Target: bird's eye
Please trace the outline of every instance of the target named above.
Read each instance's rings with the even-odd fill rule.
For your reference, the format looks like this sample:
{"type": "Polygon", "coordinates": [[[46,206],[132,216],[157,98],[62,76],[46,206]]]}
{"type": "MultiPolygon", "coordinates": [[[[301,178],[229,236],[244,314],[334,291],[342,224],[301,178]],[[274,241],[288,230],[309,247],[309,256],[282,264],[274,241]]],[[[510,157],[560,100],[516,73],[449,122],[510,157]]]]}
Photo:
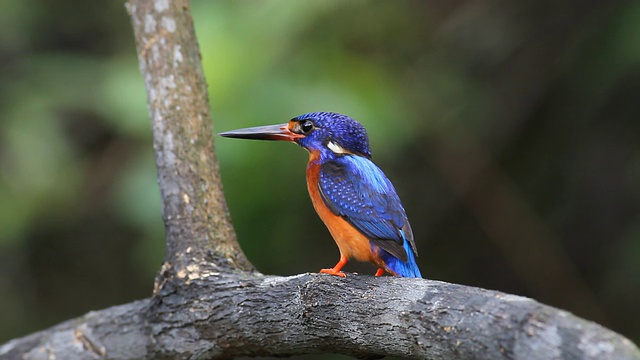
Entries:
{"type": "Polygon", "coordinates": [[[313,122],[309,120],[305,120],[301,122],[300,123],[300,131],[304,134],[306,134],[313,130],[314,126],[313,122]]]}

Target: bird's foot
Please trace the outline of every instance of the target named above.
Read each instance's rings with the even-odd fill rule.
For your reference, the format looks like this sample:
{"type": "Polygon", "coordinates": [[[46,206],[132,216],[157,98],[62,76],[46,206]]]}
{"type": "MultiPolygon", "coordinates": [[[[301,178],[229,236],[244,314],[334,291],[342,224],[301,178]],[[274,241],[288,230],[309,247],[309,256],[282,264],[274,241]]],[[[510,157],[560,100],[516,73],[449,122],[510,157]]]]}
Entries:
{"type": "Polygon", "coordinates": [[[321,273],[333,275],[342,277],[346,277],[345,273],[337,269],[333,268],[328,268],[330,269],[321,269],[320,272],[321,273]]]}
{"type": "Polygon", "coordinates": [[[378,268],[377,272],[375,274],[376,278],[377,277],[384,275],[385,271],[385,269],[383,268],[378,268]]]}
{"type": "Polygon", "coordinates": [[[345,273],[341,271],[342,267],[347,263],[348,259],[347,257],[341,254],[339,262],[332,268],[328,269],[321,269],[319,273],[323,273],[342,277],[346,277],[345,273]]]}

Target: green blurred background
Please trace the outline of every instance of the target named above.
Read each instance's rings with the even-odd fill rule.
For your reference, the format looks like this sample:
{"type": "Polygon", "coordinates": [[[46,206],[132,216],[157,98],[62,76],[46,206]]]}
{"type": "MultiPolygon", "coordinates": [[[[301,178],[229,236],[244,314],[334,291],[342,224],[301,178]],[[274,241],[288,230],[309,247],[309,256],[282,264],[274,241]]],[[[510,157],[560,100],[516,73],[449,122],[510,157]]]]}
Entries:
{"type": "MultiPolygon", "coordinates": [[[[369,131],[374,159],[396,185],[413,225],[423,274],[428,278],[488,288],[528,296],[606,325],[638,342],[640,338],[640,14],[638,1],[295,1],[286,0],[227,2],[192,0],[192,8],[210,92],[215,131],[283,122],[302,113],[321,110],[343,112],[361,121],[369,131]]],[[[131,27],[122,1],[6,0],[0,3],[0,343],[90,311],[149,296],[164,253],[163,227],[143,81],[139,72],[131,27]]],[[[307,153],[291,144],[215,139],[227,198],[241,246],[262,273],[289,275],[335,265],[339,251],[310,205],[303,177],[307,153]]],[[[350,263],[345,270],[373,274],[371,265],[350,263]]]]}

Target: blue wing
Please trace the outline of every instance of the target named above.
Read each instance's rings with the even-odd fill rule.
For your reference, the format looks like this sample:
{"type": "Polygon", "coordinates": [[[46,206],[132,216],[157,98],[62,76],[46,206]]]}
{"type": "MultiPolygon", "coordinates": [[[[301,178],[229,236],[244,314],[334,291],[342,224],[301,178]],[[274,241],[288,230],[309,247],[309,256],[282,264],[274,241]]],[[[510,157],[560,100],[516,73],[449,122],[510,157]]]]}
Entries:
{"type": "Polygon", "coordinates": [[[325,203],[334,214],[341,216],[368,237],[373,244],[377,245],[397,258],[406,262],[408,258],[404,245],[404,241],[408,242],[415,255],[417,254],[410,225],[395,189],[391,183],[377,166],[367,158],[359,156],[346,155],[327,162],[321,165],[319,180],[319,189],[325,203]]]}

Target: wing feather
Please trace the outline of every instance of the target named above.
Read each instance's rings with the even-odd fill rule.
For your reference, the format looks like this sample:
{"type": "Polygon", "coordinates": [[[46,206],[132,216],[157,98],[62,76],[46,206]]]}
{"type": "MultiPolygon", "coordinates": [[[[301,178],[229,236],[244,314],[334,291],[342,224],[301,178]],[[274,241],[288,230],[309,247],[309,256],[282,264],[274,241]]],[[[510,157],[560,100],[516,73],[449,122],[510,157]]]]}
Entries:
{"type": "Polygon", "coordinates": [[[403,246],[404,241],[408,241],[417,256],[411,228],[399,198],[392,184],[375,164],[366,158],[354,155],[346,155],[324,163],[321,167],[318,186],[323,200],[330,210],[335,214],[341,216],[369,238],[371,242],[403,261],[407,261],[407,253],[403,246]]]}

